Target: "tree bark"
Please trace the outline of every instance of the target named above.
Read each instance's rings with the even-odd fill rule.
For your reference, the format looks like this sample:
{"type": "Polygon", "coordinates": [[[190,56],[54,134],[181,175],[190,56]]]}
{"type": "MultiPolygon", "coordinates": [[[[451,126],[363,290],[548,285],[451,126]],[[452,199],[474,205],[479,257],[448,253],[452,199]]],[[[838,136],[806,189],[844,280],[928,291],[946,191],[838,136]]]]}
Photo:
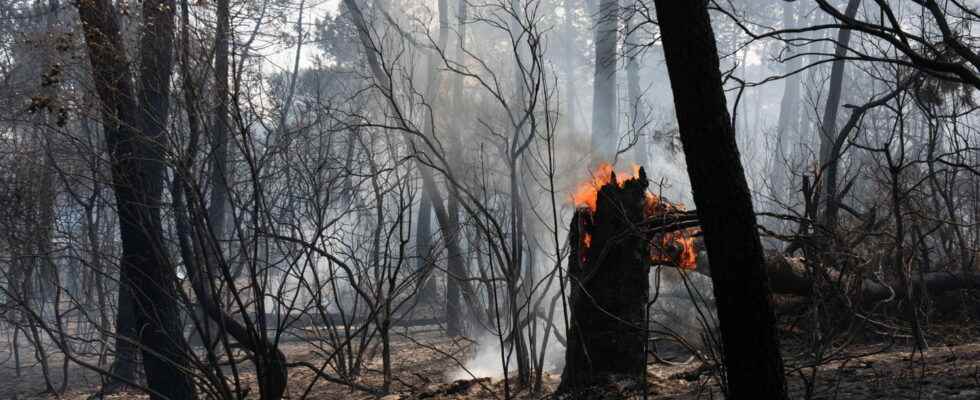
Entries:
{"type": "MultiPolygon", "coordinates": [[[[162,149],[164,124],[168,121],[175,4],[172,0],[148,0],[143,3],[144,32],[140,40],[140,88],[138,100],[134,95],[133,81],[114,8],[107,0],[85,0],[77,3],[97,91],[101,100],[106,142],[111,160],[112,182],[119,214],[122,248],[120,286],[129,289],[135,308],[135,325],[142,351],[148,387],[153,399],[192,399],[196,397],[190,377],[187,373],[187,362],[177,310],[174,268],[167,256],[163,239],[160,205],[163,181],[162,149]]],[[[120,293],[122,303],[130,300],[123,296],[127,292],[124,288],[120,293]]]]}
{"type": "MultiPolygon", "coordinates": [[[[851,33],[850,29],[843,28],[839,31],[836,43],[835,58],[832,67],[827,98],[821,128],[820,153],[820,165],[823,170],[820,186],[824,189],[822,201],[824,209],[823,222],[830,232],[835,232],[837,223],[839,206],[837,204],[837,178],[840,156],[840,151],[833,145],[837,140],[837,118],[840,105],[845,64],[845,60],[840,59],[847,54],[851,33]]],[[[845,13],[848,18],[854,18],[861,0],[849,0],[845,13]]]]}
{"type": "Polygon", "coordinates": [[[648,183],[644,170],[640,169],[640,176],[626,181],[622,187],[612,184],[603,185],[597,196],[597,206],[594,214],[586,210],[578,210],[572,220],[569,237],[571,251],[568,260],[570,294],[569,305],[571,312],[567,342],[565,364],[559,391],[588,397],[589,390],[599,390],[601,386],[623,378],[638,383],[642,381],[646,367],[646,306],[649,295],[649,280],[648,239],[636,228],[642,223],[645,194],[648,183]]]}
{"type": "Polygon", "coordinates": [[[208,213],[208,220],[215,237],[220,241],[225,240],[227,206],[228,202],[227,170],[228,160],[228,140],[229,124],[228,107],[229,87],[228,81],[229,75],[230,19],[230,7],[229,0],[217,0],[214,63],[215,94],[214,127],[212,134],[211,185],[211,192],[208,213]]]}
{"type": "MultiPolygon", "coordinates": [[[[800,73],[794,73],[802,67],[801,55],[795,54],[793,46],[787,46],[787,56],[791,58],[785,62],[784,74],[794,74],[784,78],[784,90],[780,105],[780,110],[777,127],[775,149],[770,167],[770,173],[772,196],[777,202],[783,202],[789,198],[789,172],[781,162],[788,159],[789,147],[799,140],[800,102],[800,73]]],[[[796,2],[783,2],[783,29],[793,29],[797,26],[795,19],[796,2]]]]}
{"type": "MultiPolygon", "coordinates": [[[[928,272],[921,276],[917,276],[909,282],[900,282],[895,285],[890,285],[871,279],[862,279],[859,295],[861,302],[869,304],[894,299],[905,298],[909,290],[924,290],[931,296],[937,296],[949,291],[960,290],[971,290],[980,289],[980,276],[968,273],[940,272],[928,272]]],[[[765,256],[765,266],[774,293],[807,296],[811,295],[812,285],[812,277],[807,273],[807,268],[799,259],[772,253],[765,256]]],[[[696,272],[710,276],[709,260],[699,259],[699,266],[696,272]]],[[[835,270],[829,270],[826,277],[831,281],[840,281],[840,273],[835,270]]]]}
{"type": "Polygon", "coordinates": [[[720,325],[729,398],[740,399],[760,398],[783,399],[787,397],[783,366],[770,296],[768,278],[764,268],[763,250],[756,228],[757,224],[750,193],[743,170],[721,80],[717,48],[705,1],[655,0],[656,8],[681,137],[696,206],[709,258],[713,261],[712,278],[720,325]]]}
{"type": "MultiPolygon", "coordinates": [[[[265,326],[257,323],[247,314],[242,314],[242,321],[235,319],[224,310],[218,302],[213,289],[215,285],[208,280],[215,279],[222,279],[226,282],[234,282],[233,274],[224,257],[215,251],[212,257],[195,253],[195,248],[211,247],[215,249],[219,246],[212,238],[207,226],[195,225],[190,221],[203,221],[203,205],[200,212],[195,212],[194,204],[204,204],[188,200],[192,191],[187,180],[190,167],[189,161],[178,171],[172,192],[176,228],[181,256],[187,269],[193,291],[203,312],[214,324],[203,328],[203,341],[207,346],[211,339],[219,339],[222,334],[227,333],[249,352],[254,361],[261,400],[280,400],[286,388],[288,377],[285,356],[276,345],[267,339],[264,330],[265,326]],[[192,244],[192,240],[196,240],[197,246],[192,244]]],[[[275,319],[270,316],[261,315],[268,319],[275,319]]]]}

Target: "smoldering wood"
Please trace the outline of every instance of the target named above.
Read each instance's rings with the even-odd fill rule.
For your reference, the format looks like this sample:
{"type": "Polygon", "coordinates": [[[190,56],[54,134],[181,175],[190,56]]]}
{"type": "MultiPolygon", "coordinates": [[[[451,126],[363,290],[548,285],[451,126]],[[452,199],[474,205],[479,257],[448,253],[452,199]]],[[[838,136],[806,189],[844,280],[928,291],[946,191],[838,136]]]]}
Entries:
{"type": "MultiPolygon", "coordinates": [[[[813,279],[802,257],[789,256],[779,251],[766,251],[765,256],[765,268],[769,277],[771,288],[774,293],[807,296],[811,294],[813,279]]],[[[914,290],[925,290],[926,295],[935,296],[957,290],[973,290],[980,289],[980,275],[968,272],[935,271],[914,276],[909,286],[914,290]]],[[[688,210],[646,219],[641,225],[643,231],[650,235],[662,233],[668,233],[699,226],[696,210],[688,210]]],[[[904,297],[908,288],[898,283],[892,283],[863,277],[859,294],[863,302],[877,302],[904,297]]],[[[700,274],[711,277],[710,264],[706,254],[702,253],[698,257],[697,268],[687,273],[700,274]]],[[[826,278],[832,282],[841,280],[840,272],[836,270],[825,270],[826,278]]]]}
{"type": "MultiPolygon", "coordinates": [[[[643,308],[648,298],[647,275],[649,261],[645,258],[650,245],[658,235],[698,227],[697,211],[675,211],[649,218],[643,216],[641,207],[646,174],[641,170],[642,183],[630,179],[622,188],[608,184],[600,190],[595,214],[585,210],[576,211],[569,229],[568,242],[572,244],[569,260],[571,322],[567,333],[566,360],[560,391],[577,392],[600,385],[611,377],[640,377],[647,360],[635,354],[646,354],[641,341],[646,335],[643,308]],[[583,237],[591,234],[591,246],[583,246],[583,237]]],[[[765,253],[764,265],[773,293],[810,296],[814,280],[803,259],[772,251],[765,253]]],[[[914,281],[911,290],[925,290],[932,295],[952,290],[980,288],[980,276],[931,271],[914,281]]],[[[866,278],[861,280],[859,296],[863,302],[878,302],[901,298],[910,289],[866,278]]],[[[701,254],[696,270],[687,273],[711,276],[711,267],[706,255],[701,254]]],[[[825,278],[832,282],[839,281],[842,274],[832,270],[826,272],[825,278]]]]}
{"type": "MultiPolygon", "coordinates": [[[[649,295],[647,237],[639,227],[644,220],[643,213],[646,189],[648,185],[644,169],[640,168],[638,177],[627,181],[620,187],[615,184],[608,184],[599,189],[595,213],[580,209],[572,219],[569,235],[571,250],[569,257],[570,317],[566,351],[566,361],[559,392],[580,393],[616,380],[625,379],[639,381],[643,376],[646,366],[646,306],[649,295]],[[591,243],[585,246],[585,235],[591,235],[591,243]]],[[[614,173],[609,182],[617,182],[614,173]]]]}

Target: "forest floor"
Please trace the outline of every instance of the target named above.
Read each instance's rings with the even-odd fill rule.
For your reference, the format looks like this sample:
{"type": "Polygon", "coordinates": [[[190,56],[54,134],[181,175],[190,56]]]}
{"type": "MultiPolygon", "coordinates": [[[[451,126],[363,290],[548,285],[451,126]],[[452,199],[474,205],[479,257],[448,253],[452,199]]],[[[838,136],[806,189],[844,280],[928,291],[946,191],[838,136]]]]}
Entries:
{"type": "MultiPolygon", "coordinates": [[[[852,345],[815,369],[792,369],[803,362],[787,359],[791,399],[806,399],[806,382],[816,381],[813,399],[980,399],[980,341],[975,328],[960,327],[957,331],[965,334],[956,335],[945,344],[934,342],[928,351],[912,353],[906,343],[895,342],[852,345]]],[[[470,347],[466,341],[451,339],[433,332],[415,333],[410,339],[401,335],[394,340],[393,392],[382,400],[433,399],[504,399],[505,386],[499,378],[454,381],[449,377],[460,373],[460,362],[466,359],[470,347]]],[[[69,379],[66,391],[60,395],[41,393],[45,386],[40,366],[35,363],[21,368],[20,377],[15,373],[9,353],[0,350],[0,399],[88,399],[99,389],[99,374],[72,364],[68,367],[69,379]]],[[[721,399],[719,387],[709,371],[696,361],[680,365],[651,364],[648,370],[648,399],[721,399]]],[[[291,368],[287,398],[300,398],[309,389],[308,399],[378,399],[371,394],[321,380],[310,386],[314,374],[305,367],[291,368]]],[[[294,341],[281,346],[290,362],[307,362],[318,367],[321,359],[311,345],[294,341]]],[[[560,370],[543,374],[543,388],[540,394],[519,392],[513,397],[523,399],[551,397],[560,380],[560,370]]],[[[381,385],[380,360],[373,360],[359,384],[377,387],[381,385]]],[[[54,355],[50,361],[56,388],[61,382],[61,360],[54,355]]],[[[131,393],[106,396],[106,399],[134,399],[147,397],[131,393]]],[[[244,380],[255,379],[247,370],[242,375],[244,380]]],[[[32,360],[33,354],[20,354],[32,360]]],[[[9,349],[3,342],[0,348],[9,349]]]]}

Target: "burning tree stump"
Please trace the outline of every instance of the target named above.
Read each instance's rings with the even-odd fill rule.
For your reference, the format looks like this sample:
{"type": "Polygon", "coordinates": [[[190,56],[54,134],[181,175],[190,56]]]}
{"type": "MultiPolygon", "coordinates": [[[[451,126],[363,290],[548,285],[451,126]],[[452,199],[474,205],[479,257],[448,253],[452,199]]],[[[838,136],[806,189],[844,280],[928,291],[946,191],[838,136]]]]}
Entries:
{"type": "Polygon", "coordinates": [[[645,315],[649,292],[649,239],[640,227],[645,219],[646,189],[648,185],[645,173],[641,167],[637,177],[618,183],[614,172],[609,171],[610,179],[597,190],[594,211],[587,208],[577,210],[572,220],[569,237],[572,249],[569,258],[569,278],[571,315],[566,350],[566,364],[563,372],[559,392],[578,393],[589,388],[627,379],[636,380],[643,376],[646,365],[646,325],[645,315]]]}

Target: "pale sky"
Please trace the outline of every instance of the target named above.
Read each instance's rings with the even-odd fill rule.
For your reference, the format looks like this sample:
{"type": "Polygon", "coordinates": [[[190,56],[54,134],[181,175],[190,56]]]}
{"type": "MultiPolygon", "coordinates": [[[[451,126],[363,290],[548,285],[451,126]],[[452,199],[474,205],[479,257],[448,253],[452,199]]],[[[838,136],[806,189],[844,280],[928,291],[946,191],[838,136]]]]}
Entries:
{"type": "MultiPolygon", "coordinates": [[[[306,0],[303,9],[303,29],[304,41],[301,51],[300,68],[310,67],[316,55],[321,54],[315,40],[315,21],[337,12],[341,0],[306,0]]],[[[262,53],[266,60],[263,67],[264,73],[271,74],[292,70],[296,49],[296,45],[286,46],[281,44],[265,49],[262,53]]],[[[299,16],[298,10],[289,16],[285,25],[289,36],[296,37],[295,29],[299,16]]],[[[299,6],[299,0],[293,0],[295,8],[299,6]]]]}

